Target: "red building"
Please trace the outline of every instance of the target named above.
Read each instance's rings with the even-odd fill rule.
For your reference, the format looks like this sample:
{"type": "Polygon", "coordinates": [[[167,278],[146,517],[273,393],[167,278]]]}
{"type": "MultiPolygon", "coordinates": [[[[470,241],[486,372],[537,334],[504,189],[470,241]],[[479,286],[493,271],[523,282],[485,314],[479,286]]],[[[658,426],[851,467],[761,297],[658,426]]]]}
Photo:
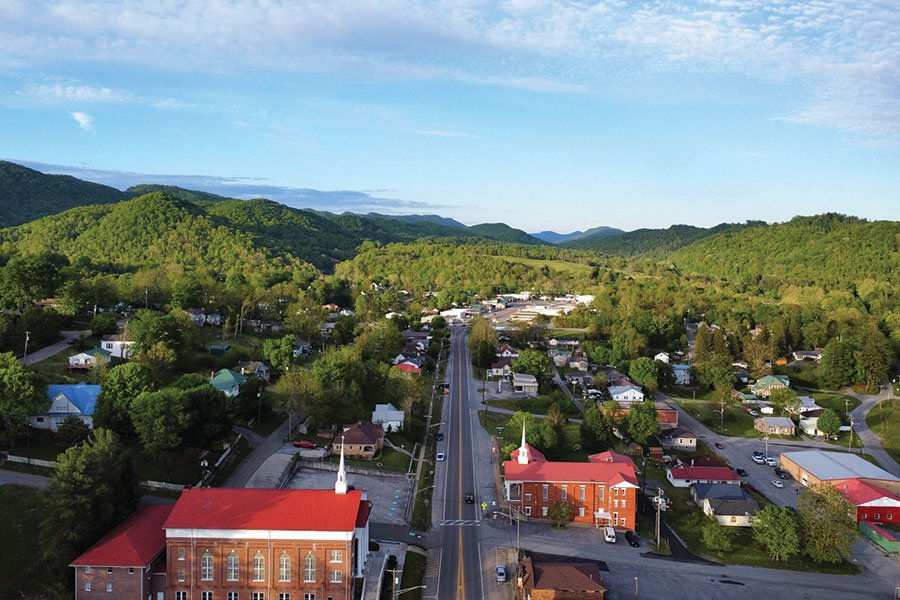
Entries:
{"type": "Polygon", "coordinates": [[[852,479],[841,481],[831,482],[857,509],[857,521],[867,521],[881,524],[900,523],[900,496],[875,484],[859,479],[852,479]]]}
{"type": "Polygon", "coordinates": [[[168,505],[153,505],[143,507],[127,520],[119,525],[86,552],[77,558],[70,566],[75,568],[75,600],[88,600],[118,598],[131,598],[142,600],[150,597],[155,599],[165,591],[165,578],[154,574],[158,566],[164,564],[165,534],[162,526],[174,506],[168,505]]]}
{"type": "Polygon", "coordinates": [[[511,460],[504,462],[506,500],[527,517],[547,518],[550,507],[556,502],[566,502],[573,508],[573,522],[601,526],[610,525],[620,529],[635,530],[638,485],[635,466],[629,457],[609,451],[589,456],[589,462],[559,462],[549,461],[538,451],[526,442],[523,428],[523,437],[521,446],[511,454],[511,460]]]}
{"type": "Polygon", "coordinates": [[[302,490],[195,488],[184,491],[174,506],[152,506],[140,510],[70,565],[76,568],[76,600],[110,599],[157,600],[350,600],[361,586],[369,542],[368,522],[371,506],[363,492],[348,490],[342,456],[334,490],[302,490]]]}

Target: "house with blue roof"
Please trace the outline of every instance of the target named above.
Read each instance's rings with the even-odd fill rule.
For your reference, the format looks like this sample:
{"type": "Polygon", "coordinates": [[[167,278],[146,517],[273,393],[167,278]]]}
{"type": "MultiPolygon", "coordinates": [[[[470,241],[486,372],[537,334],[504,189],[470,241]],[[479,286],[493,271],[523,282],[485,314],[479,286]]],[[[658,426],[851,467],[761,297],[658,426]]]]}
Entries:
{"type": "Polygon", "coordinates": [[[78,416],[88,427],[93,428],[93,416],[101,389],[101,385],[89,385],[83,382],[78,384],[57,384],[49,385],[47,389],[47,397],[50,403],[49,409],[45,412],[29,416],[30,426],[36,429],[42,429],[56,431],[65,419],[70,416],[78,416]]]}

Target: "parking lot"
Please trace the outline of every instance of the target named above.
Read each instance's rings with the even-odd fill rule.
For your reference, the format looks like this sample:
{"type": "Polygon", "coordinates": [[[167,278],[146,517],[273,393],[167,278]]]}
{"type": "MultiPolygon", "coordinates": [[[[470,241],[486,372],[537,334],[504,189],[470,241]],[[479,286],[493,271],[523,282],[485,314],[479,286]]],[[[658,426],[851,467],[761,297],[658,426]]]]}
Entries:
{"type": "MultiPolygon", "coordinates": [[[[386,472],[378,475],[372,475],[348,472],[347,479],[349,484],[367,493],[367,498],[373,503],[371,521],[381,523],[404,524],[412,483],[405,475],[386,472]]],[[[337,473],[330,470],[301,467],[294,474],[284,488],[289,489],[333,489],[337,473]]]]}

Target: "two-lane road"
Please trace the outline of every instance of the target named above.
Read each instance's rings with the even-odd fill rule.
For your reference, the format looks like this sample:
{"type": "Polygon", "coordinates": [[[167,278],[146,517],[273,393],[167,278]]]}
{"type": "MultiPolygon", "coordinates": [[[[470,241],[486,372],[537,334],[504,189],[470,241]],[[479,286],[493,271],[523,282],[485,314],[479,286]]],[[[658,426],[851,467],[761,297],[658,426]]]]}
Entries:
{"type": "Polygon", "coordinates": [[[438,452],[445,453],[442,520],[438,525],[441,530],[441,555],[437,597],[443,600],[479,600],[485,597],[484,591],[480,545],[481,510],[474,468],[472,420],[469,403],[469,363],[466,345],[466,331],[460,327],[453,332],[448,364],[447,379],[450,384],[450,392],[444,412],[446,426],[445,439],[438,447],[438,452]],[[474,502],[466,504],[464,496],[469,493],[475,494],[474,502]]]}

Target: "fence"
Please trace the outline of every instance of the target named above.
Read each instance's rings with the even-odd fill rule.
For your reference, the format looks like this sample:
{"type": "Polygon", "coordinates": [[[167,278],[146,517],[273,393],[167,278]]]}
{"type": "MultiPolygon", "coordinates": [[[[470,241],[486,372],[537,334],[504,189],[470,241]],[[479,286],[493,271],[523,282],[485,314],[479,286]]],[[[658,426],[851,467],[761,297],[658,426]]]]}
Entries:
{"type": "Polygon", "coordinates": [[[32,465],[41,467],[52,468],[56,467],[57,463],[55,461],[51,461],[27,457],[12,455],[7,455],[6,458],[9,462],[32,465]]]}
{"type": "Polygon", "coordinates": [[[861,521],[859,524],[859,529],[864,536],[872,541],[884,550],[891,553],[900,552],[900,542],[894,534],[871,522],[861,521]]]}

